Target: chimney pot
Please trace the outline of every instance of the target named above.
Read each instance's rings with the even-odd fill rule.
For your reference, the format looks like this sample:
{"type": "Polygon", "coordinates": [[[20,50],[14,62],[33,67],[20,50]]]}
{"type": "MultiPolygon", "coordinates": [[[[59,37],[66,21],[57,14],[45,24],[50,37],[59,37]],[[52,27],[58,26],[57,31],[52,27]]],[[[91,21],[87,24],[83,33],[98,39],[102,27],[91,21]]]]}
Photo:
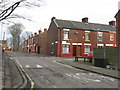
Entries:
{"type": "Polygon", "coordinates": [[[52,17],[51,20],[52,21],[56,19],[56,17],[52,17]]]}
{"type": "Polygon", "coordinates": [[[38,35],[36,34],[38,33],[34,33],[34,36],[38,35]]]}
{"type": "Polygon", "coordinates": [[[31,37],[33,37],[33,34],[31,34],[31,37]]]}
{"type": "Polygon", "coordinates": [[[109,25],[115,26],[115,21],[111,21],[110,20],[109,25]]]}
{"type": "Polygon", "coordinates": [[[87,23],[88,23],[88,18],[86,17],[82,19],[82,22],[87,23]]]}
{"type": "Polygon", "coordinates": [[[39,30],[39,34],[43,31],[39,30]]]}
{"type": "Polygon", "coordinates": [[[30,40],[30,35],[29,38],[30,40]]]}
{"type": "Polygon", "coordinates": [[[48,29],[44,28],[44,32],[48,31],[46,30],[48,29]]]}

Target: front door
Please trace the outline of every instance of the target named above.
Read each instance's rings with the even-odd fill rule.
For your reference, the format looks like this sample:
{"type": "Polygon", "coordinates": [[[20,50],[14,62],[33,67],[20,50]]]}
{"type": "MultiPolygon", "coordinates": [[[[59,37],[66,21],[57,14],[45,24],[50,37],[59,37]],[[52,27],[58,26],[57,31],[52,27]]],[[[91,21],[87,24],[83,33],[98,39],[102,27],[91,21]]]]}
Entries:
{"type": "Polygon", "coordinates": [[[81,51],[82,47],[80,44],[77,49],[77,56],[81,56],[81,53],[82,49],[81,51]]]}
{"type": "Polygon", "coordinates": [[[73,56],[76,56],[76,45],[73,45],[73,56]]]}
{"type": "Polygon", "coordinates": [[[40,46],[38,46],[37,49],[37,53],[40,54],[40,46]]]}

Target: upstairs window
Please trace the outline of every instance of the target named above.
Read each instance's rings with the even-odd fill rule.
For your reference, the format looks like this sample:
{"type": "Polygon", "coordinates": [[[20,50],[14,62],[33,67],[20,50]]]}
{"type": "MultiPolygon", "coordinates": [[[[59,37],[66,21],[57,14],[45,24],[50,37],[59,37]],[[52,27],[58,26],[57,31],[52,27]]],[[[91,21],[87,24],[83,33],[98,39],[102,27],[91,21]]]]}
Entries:
{"type": "Polygon", "coordinates": [[[103,32],[98,32],[98,41],[103,41],[103,32]]]}
{"type": "Polygon", "coordinates": [[[114,41],[114,34],[110,34],[110,41],[114,41]]]}
{"type": "Polygon", "coordinates": [[[90,41],[90,32],[85,32],[85,41],[90,41]]]}
{"type": "Polygon", "coordinates": [[[68,40],[69,38],[69,31],[64,31],[64,40],[68,40]]]}

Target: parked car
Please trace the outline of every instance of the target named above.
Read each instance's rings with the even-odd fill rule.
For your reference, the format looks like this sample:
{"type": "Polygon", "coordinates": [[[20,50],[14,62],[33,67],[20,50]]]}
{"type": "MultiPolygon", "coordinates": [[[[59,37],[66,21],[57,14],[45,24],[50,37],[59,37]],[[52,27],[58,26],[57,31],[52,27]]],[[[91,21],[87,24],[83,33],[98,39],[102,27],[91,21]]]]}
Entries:
{"type": "Polygon", "coordinates": [[[93,56],[93,51],[91,51],[88,53],[89,61],[90,62],[92,62],[93,56]]]}

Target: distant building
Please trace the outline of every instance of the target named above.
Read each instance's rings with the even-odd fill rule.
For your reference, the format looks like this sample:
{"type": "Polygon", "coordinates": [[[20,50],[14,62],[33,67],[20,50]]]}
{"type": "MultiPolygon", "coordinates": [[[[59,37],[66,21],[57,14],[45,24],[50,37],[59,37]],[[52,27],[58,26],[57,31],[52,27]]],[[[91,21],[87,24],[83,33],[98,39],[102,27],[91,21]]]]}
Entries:
{"type": "Polygon", "coordinates": [[[5,40],[0,40],[2,48],[3,49],[7,48],[7,41],[5,40]]]}
{"type": "Polygon", "coordinates": [[[116,43],[117,41],[117,46],[120,47],[120,8],[119,10],[115,16],[116,20],[116,34],[117,38],[116,43]]]}
{"type": "Polygon", "coordinates": [[[7,51],[11,51],[13,49],[10,47],[8,47],[7,42],[6,40],[0,40],[0,47],[2,47],[2,50],[7,51]]]}
{"type": "Polygon", "coordinates": [[[31,37],[30,35],[28,39],[24,41],[24,49],[23,47],[24,52],[27,52],[32,53],[30,52],[35,53],[36,53],[44,55],[46,55],[47,43],[47,28],[46,30],[45,28],[43,33],[40,29],[38,34],[36,33],[33,34],[35,35],[31,34],[31,37]]]}
{"type": "Polygon", "coordinates": [[[51,22],[49,28],[47,32],[47,54],[50,55],[61,57],[65,57],[82,56],[87,56],[87,54],[91,51],[93,51],[93,48],[98,47],[115,47],[116,45],[116,32],[115,21],[111,21],[110,20],[109,25],[100,24],[90,23],[88,22],[88,18],[83,18],[82,21],[83,22],[75,21],[66,20],[56,19],[54,16],[51,20],[51,22]]]}

